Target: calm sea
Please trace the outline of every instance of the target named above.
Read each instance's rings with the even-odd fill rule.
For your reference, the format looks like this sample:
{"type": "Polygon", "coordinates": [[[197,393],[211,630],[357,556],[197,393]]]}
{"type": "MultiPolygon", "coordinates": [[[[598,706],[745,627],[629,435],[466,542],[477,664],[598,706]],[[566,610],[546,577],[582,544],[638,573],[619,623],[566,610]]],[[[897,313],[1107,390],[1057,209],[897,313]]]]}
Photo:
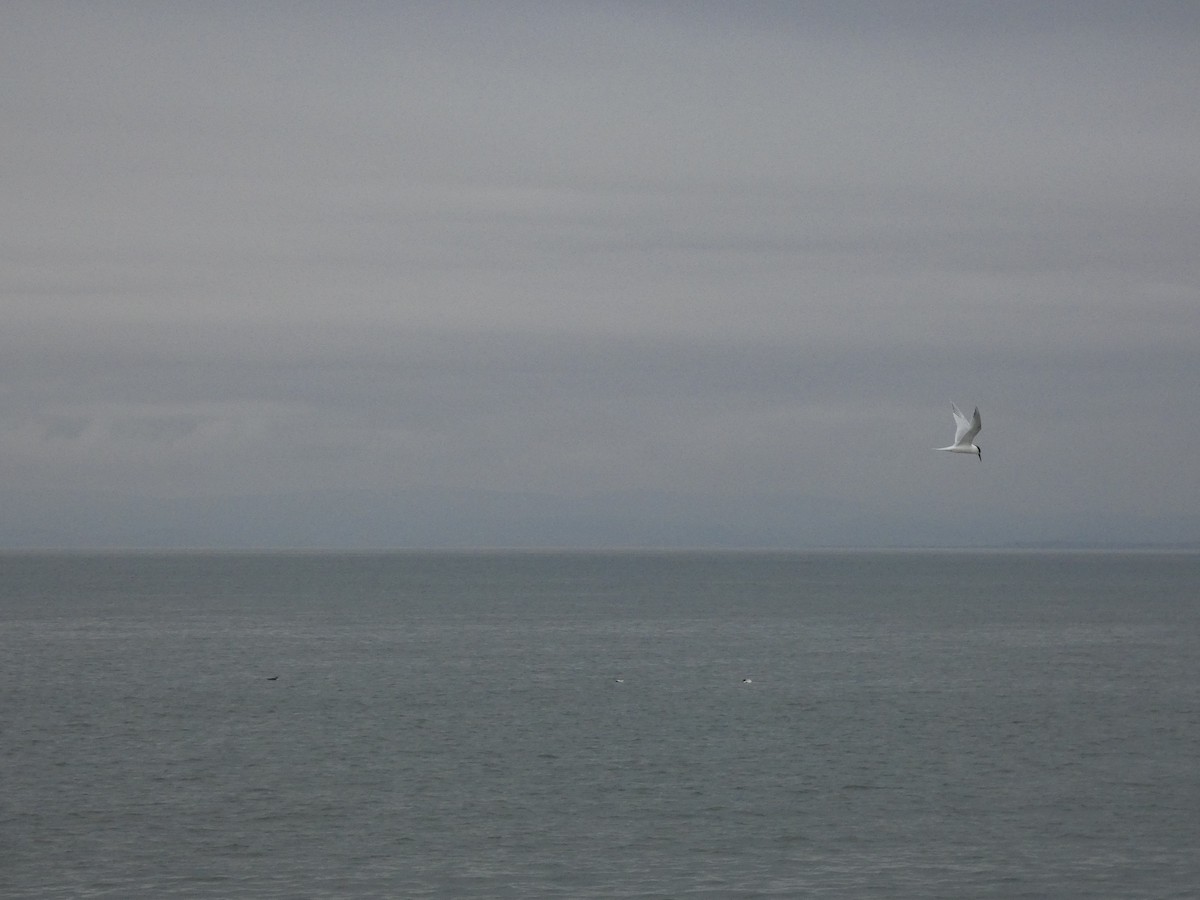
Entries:
{"type": "Polygon", "coordinates": [[[1200,894],[1200,554],[851,552],[784,554],[527,553],[0,555],[0,895],[7,898],[328,897],[562,898],[783,897],[890,898],[1191,898],[1200,894]]]}

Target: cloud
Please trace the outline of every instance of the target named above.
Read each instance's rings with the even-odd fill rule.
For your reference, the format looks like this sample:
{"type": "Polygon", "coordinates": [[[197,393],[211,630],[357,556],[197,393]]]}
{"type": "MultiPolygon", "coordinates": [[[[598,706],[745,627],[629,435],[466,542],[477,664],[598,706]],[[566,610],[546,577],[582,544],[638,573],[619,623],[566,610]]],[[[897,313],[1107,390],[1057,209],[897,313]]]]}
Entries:
{"type": "MultiPolygon", "coordinates": [[[[432,521],[436,496],[463,513],[411,539],[477,535],[462,497],[540,497],[546,518],[514,499],[530,532],[599,540],[586,521],[654,521],[633,499],[655,496],[696,541],[815,541],[823,516],[850,542],[1068,536],[1103,518],[1133,540],[1153,517],[1184,523],[1200,487],[1174,448],[1196,442],[1200,280],[1191,228],[1198,206],[1195,40],[1200,18],[1187,3],[1141,12],[1122,4],[748,4],[534,4],[302,7],[268,4],[193,7],[9,5],[1,15],[0,94],[6,117],[0,352],[0,484],[34,498],[64,489],[121,502],[135,535],[151,501],[177,510],[180,540],[203,504],[292,510],[268,496],[310,496],[306,516],[348,518],[364,496],[422,497],[416,517],[432,521]],[[945,442],[950,400],[983,409],[985,464],[970,470],[927,452],[945,442]],[[975,495],[993,521],[956,511],[955,492],[975,495]],[[805,510],[818,524],[794,529],[781,509],[805,510]]],[[[357,540],[386,543],[385,515],[365,515],[357,540]]],[[[268,542],[285,539],[276,517],[246,513],[268,542]]]]}

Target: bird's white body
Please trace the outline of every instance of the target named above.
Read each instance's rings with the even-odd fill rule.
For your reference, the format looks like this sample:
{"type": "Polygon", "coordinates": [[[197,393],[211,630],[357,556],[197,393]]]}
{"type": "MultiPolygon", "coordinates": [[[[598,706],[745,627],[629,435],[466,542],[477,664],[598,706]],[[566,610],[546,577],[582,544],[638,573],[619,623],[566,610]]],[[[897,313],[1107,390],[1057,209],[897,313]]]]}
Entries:
{"type": "Polygon", "coordinates": [[[981,417],[977,406],[972,417],[969,421],[952,402],[952,408],[956,426],[956,433],[953,445],[937,449],[949,452],[970,454],[975,455],[981,460],[981,448],[972,442],[981,429],[981,417]]]}

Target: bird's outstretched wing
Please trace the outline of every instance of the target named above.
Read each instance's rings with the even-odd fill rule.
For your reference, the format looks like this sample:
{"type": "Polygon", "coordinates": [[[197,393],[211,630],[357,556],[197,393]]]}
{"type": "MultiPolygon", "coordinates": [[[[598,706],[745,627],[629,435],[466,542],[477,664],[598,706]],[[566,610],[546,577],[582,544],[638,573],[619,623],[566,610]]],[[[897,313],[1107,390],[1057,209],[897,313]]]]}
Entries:
{"type": "Polygon", "coordinates": [[[973,414],[969,428],[962,437],[965,443],[971,443],[981,430],[981,419],[978,407],[976,407],[973,414]]]}
{"type": "Polygon", "coordinates": [[[953,414],[956,426],[955,438],[952,446],[962,445],[965,437],[972,425],[955,404],[952,403],[953,414]]]}
{"type": "Polygon", "coordinates": [[[975,408],[973,416],[969,421],[953,402],[952,408],[956,426],[956,432],[953,446],[969,446],[981,429],[981,420],[978,407],[975,408]]]}

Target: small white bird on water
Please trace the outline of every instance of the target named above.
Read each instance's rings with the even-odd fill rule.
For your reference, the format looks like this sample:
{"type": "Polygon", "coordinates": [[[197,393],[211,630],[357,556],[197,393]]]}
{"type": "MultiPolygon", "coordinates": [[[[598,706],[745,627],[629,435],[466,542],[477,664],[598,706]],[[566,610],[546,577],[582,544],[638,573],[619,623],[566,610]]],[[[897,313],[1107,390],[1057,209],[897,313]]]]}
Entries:
{"type": "Polygon", "coordinates": [[[981,429],[981,420],[978,407],[976,407],[972,418],[968,420],[953,402],[952,405],[953,413],[956,424],[956,431],[953,445],[937,449],[950,452],[975,454],[982,461],[981,449],[972,441],[981,429]]]}

